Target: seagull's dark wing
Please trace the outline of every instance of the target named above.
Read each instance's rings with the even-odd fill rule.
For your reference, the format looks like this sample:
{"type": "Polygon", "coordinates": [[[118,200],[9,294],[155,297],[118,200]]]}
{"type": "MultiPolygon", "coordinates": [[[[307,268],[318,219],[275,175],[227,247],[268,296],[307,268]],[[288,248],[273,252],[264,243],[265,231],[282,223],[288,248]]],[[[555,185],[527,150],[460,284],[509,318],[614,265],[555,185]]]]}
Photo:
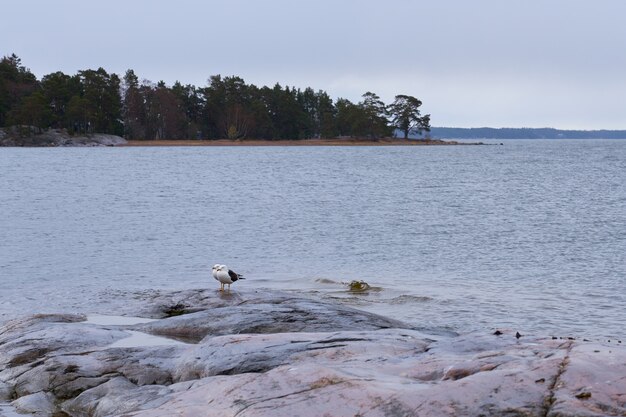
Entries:
{"type": "Polygon", "coordinates": [[[243,278],[240,275],[229,269],[228,272],[229,276],[233,282],[239,280],[237,279],[243,278]]]}

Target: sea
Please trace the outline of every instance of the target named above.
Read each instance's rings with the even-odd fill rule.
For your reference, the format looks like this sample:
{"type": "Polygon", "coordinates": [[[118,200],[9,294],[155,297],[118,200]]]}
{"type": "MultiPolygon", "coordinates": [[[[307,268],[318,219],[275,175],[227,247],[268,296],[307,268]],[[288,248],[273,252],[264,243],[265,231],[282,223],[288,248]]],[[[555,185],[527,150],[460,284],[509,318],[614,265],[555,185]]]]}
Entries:
{"type": "Polygon", "coordinates": [[[357,147],[152,147],[59,148],[0,148],[0,323],[28,314],[66,312],[109,314],[134,299],[157,291],[220,287],[211,276],[211,265],[221,262],[247,278],[232,285],[232,291],[282,291],[332,301],[403,320],[419,328],[464,333],[511,329],[525,335],[587,338],[591,340],[626,339],[626,140],[509,140],[481,146],[357,147]],[[370,289],[360,292],[348,291],[350,281],[365,281],[370,289]]]}

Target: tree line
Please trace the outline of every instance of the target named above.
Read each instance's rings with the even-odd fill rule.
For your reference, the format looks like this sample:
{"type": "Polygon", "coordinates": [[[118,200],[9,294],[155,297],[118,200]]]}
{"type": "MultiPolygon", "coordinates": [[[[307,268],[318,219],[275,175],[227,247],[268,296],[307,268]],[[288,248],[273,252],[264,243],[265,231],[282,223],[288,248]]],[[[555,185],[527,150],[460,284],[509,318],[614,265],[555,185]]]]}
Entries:
{"type": "Polygon", "coordinates": [[[72,76],[59,71],[43,76],[40,80],[28,69],[22,65],[20,58],[13,54],[0,59],[0,126],[24,125],[45,128],[67,129],[69,133],[105,133],[119,135],[131,140],[178,139],[298,139],[348,137],[377,138],[393,136],[397,128],[406,138],[410,133],[430,131],[430,115],[421,115],[421,101],[409,95],[398,95],[392,104],[387,105],[374,93],[366,92],[357,104],[341,97],[334,101],[324,90],[303,89],[279,85],[258,87],[247,83],[240,77],[212,75],[204,88],[178,82],[169,87],[162,81],[157,83],[141,80],[131,68],[121,77],[102,68],[83,70],[72,76]]]}

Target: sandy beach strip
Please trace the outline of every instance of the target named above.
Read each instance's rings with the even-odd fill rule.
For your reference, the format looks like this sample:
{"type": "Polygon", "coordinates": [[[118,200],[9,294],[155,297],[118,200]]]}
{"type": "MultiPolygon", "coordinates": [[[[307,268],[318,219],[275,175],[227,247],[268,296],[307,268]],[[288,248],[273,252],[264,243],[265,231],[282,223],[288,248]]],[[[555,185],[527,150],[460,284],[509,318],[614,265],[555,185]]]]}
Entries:
{"type": "Polygon", "coordinates": [[[453,141],[431,140],[409,140],[393,138],[387,138],[374,140],[362,139],[315,139],[293,140],[260,140],[256,139],[234,140],[221,139],[217,140],[129,140],[126,144],[120,146],[414,146],[437,145],[452,145],[467,144],[453,141]]]}

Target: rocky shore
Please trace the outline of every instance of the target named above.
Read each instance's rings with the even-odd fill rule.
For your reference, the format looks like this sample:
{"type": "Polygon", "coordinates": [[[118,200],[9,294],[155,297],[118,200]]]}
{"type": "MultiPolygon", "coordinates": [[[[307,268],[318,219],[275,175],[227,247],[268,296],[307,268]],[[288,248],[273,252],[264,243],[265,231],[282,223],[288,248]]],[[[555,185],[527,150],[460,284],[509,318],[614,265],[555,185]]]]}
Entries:
{"type": "Polygon", "coordinates": [[[118,136],[105,134],[80,134],[70,135],[67,131],[59,129],[50,129],[41,131],[40,129],[28,126],[15,126],[8,128],[0,129],[0,147],[83,147],[106,146],[117,146],[126,144],[128,142],[123,138],[118,136]]]}
{"type": "Polygon", "coordinates": [[[175,146],[215,146],[219,147],[262,146],[438,146],[461,145],[485,145],[481,142],[473,143],[434,139],[415,139],[385,138],[378,139],[356,138],[283,140],[259,140],[255,139],[237,140],[220,139],[212,140],[127,140],[119,136],[104,134],[80,134],[70,135],[66,130],[58,129],[41,130],[31,126],[14,126],[7,128],[0,128],[0,147],[79,147],[112,146],[152,147],[175,146]]]}
{"type": "Polygon", "coordinates": [[[7,412],[6,403],[18,412],[44,416],[498,416],[626,416],[626,350],[618,341],[592,342],[562,338],[528,336],[505,330],[457,335],[416,328],[401,322],[343,306],[278,292],[254,291],[219,293],[215,289],[156,293],[148,299],[140,299],[119,313],[143,318],[71,315],[36,315],[7,322],[0,329],[0,405],[0,416],[7,412]]]}

